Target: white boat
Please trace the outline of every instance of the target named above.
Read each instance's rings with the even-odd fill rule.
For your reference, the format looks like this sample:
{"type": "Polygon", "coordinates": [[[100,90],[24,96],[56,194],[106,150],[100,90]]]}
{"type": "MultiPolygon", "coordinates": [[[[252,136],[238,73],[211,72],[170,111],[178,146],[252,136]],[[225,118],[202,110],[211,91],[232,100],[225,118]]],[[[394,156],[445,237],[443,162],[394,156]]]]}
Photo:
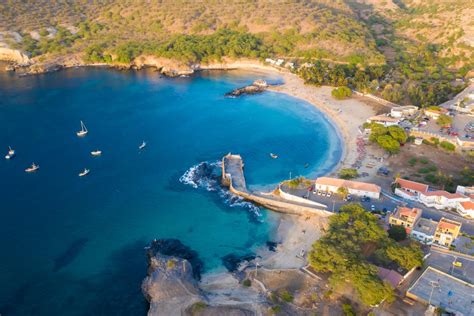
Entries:
{"type": "Polygon", "coordinates": [[[271,153],[270,154],[271,158],[276,159],[278,158],[278,155],[271,153]]]}
{"type": "Polygon", "coordinates": [[[6,154],[5,159],[10,159],[14,157],[15,155],[15,150],[13,150],[9,145],[9,150],[7,156],[6,154]]]}
{"type": "Polygon", "coordinates": [[[81,137],[85,136],[88,132],[88,131],[84,123],[82,122],[84,121],[80,121],[81,125],[81,130],[76,133],[77,135],[77,136],[81,137]]]}
{"type": "Polygon", "coordinates": [[[36,165],[34,162],[29,168],[25,169],[26,170],[24,171],[29,173],[37,171],[39,169],[39,165],[36,165]]]}
{"type": "Polygon", "coordinates": [[[147,145],[145,141],[143,141],[141,145],[139,147],[140,150],[145,148],[146,146],[147,145]]]}
{"type": "Polygon", "coordinates": [[[88,175],[90,173],[90,169],[84,169],[84,172],[83,170],[80,174],[79,172],[79,177],[82,177],[88,175]]]}
{"type": "Polygon", "coordinates": [[[102,153],[102,151],[98,150],[94,150],[96,151],[91,151],[91,155],[94,156],[100,156],[102,153]]]}

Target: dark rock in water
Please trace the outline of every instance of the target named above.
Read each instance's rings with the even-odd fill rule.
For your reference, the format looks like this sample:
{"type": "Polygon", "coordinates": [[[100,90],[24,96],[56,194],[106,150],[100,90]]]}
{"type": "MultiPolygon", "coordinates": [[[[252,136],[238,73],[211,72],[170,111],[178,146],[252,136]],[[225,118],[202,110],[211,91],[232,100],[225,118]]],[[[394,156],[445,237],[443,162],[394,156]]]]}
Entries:
{"type": "Polygon", "coordinates": [[[265,84],[261,83],[257,80],[257,81],[250,85],[240,88],[234,90],[225,94],[226,97],[237,97],[243,95],[250,94],[248,95],[260,93],[265,91],[267,87],[267,86],[266,82],[265,84]]]}
{"type": "Polygon", "coordinates": [[[175,239],[160,239],[152,241],[150,246],[147,251],[147,254],[149,258],[157,256],[159,254],[166,256],[174,257],[187,260],[191,264],[193,271],[193,276],[198,280],[200,279],[201,273],[203,269],[204,265],[203,261],[199,258],[198,253],[189,247],[182,244],[179,240],[175,239]]]}
{"type": "Polygon", "coordinates": [[[70,244],[70,246],[61,254],[54,260],[54,266],[53,271],[56,272],[68,265],[77,257],[84,247],[88,240],[87,238],[79,238],[70,244]]]}
{"type": "Polygon", "coordinates": [[[269,241],[268,242],[267,240],[266,245],[270,251],[275,252],[276,252],[276,247],[277,249],[278,244],[277,242],[269,241]]]}
{"type": "Polygon", "coordinates": [[[231,253],[221,258],[224,266],[226,267],[229,272],[235,272],[238,268],[241,262],[246,261],[250,261],[256,258],[255,254],[246,253],[248,254],[239,255],[234,253],[231,253]]]}

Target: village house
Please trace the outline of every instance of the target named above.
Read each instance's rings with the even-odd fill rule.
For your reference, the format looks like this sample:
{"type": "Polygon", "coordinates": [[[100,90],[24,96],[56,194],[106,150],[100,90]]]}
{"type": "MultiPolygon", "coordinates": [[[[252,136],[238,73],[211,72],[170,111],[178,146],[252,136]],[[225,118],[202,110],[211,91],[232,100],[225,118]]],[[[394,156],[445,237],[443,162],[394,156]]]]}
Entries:
{"type": "Polygon", "coordinates": [[[474,202],[470,201],[466,201],[464,202],[459,202],[458,201],[456,210],[461,216],[474,219],[474,202]]]}
{"type": "Polygon", "coordinates": [[[433,242],[434,237],[436,229],[439,223],[430,219],[420,218],[416,224],[413,227],[410,234],[411,237],[427,245],[431,245],[433,242]]]}
{"type": "Polygon", "coordinates": [[[394,193],[398,196],[399,196],[405,199],[412,200],[418,200],[420,194],[428,191],[429,187],[428,185],[412,181],[399,178],[395,181],[396,186],[395,191],[394,193]]]}
{"type": "Polygon", "coordinates": [[[425,205],[429,207],[433,207],[437,209],[456,209],[458,202],[465,202],[471,200],[467,196],[457,193],[450,193],[446,191],[438,190],[436,191],[429,191],[420,193],[419,197],[419,201],[425,205]]]}
{"type": "Polygon", "coordinates": [[[440,109],[428,109],[424,110],[424,114],[428,117],[433,119],[436,120],[442,115],[446,115],[448,112],[449,111],[443,108],[438,108],[440,109]]]}
{"type": "Polygon", "coordinates": [[[412,105],[407,105],[409,106],[392,107],[390,115],[394,118],[402,118],[407,117],[413,115],[417,113],[418,109],[417,107],[412,105]]]}
{"type": "Polygon", "coordinates": [[[378,199],[380,198],[381,188],[374,184],[355,181],[341,179],[335,178],[324,177],[316,178],[315,185],[315,190],[337,193],[339,188],[346,188],[351,195],[358,196],[363,196],[378,199]]]}
{"type": "Polygon", "coordinates": [[[449,247],[451,244],[457,237],[459,235],[462,224],[459,222],[442,217],[438,224],[433,241],[434,244],[439,245],[445,247],[449,247]]]}
{"type": "Polygon", "coordinates": [[[463,194],[463,195],[467,195],[474,194],[474,188],[473,186],[469,187],[465,187],[465,186],[458,185],[456,188],[456,193],[463,194]]]}
{"type": "Polygon", "coordinates": [[[389,216],[389,225],[396,225],[403,226],[408,234],[410,233],[416,222],[420,219],[423,210],[416,208],[398,207],[397,211],[389,216]]]}
{"type": "Polygon", "coordinates": [[[377,123],[382,125],[386,127],[391,126],[395,126],[399,124],[400,123],[400,119],[384,115],[379,115],[377,116],[373,116],[367,119],[367,123],[377,123]]]}

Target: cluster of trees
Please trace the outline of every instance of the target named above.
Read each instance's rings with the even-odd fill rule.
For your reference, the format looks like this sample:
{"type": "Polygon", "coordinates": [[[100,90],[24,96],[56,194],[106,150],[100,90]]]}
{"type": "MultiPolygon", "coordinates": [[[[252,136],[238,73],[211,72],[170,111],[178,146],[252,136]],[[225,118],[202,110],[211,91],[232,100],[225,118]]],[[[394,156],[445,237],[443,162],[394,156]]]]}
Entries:
{"type": "Polygon", "coordinates": [[[318,272],[331,273],[329,281],[332,287],[351,286],[355,289],[362,303],[368,306],[375,305],[385,299],[389,301],[394,298],[393,288],[388,283],[384,283],[377,275],[377,267],[371,263],[376,261],[382,263],[395,262],[406,270],[422,265],[423,255],[418,245],[413,243],[406,246],[401,246],[391,239],[381,226],[379,226],[376,216],[364,210],[360,204],[348,204],[340,208],[340,213],[331,217],[327,234],[314,243],[309,256],[310,265],[318,272]]]}
{"type": "Polygon", "coordinates": [[[331,93],[334,98],[340,100],[345,99],[351,96],[352,95],[352,91],[349,87],[345,86],[341,86],[343,87],[338,87],[334,89],[333,89],[331,93]]]}
{"type": "Polygon", "coordinates": [[[392,126],[386,127],[380,124],[376,123],[373,123],[365,125],[371,129],[371,133],[369,136],[369,141],[376,143],[382,148],[391,154],[398,153],[400,149],[400,145],[405,143],[408,137],[404,129],[398,126],[392,126]]]}
{"type": "Polygon", "coordinates": [[[344,64],[336,64],[319,60],[312,62],[312,66],[301,68],[298,74],[308,83],[318,85],[348,86],[362,92],[371,93],[393,102],[411,104],[422,107],[427,107],[434,104],[440,104],[446,101],[452,96],[464,89],[464,85],[453,84],[454,79],[461,75],[461,71],[448,70],[442,59],[438,57],[436,48],[432,46],[423,46],[411,53],[404,52],[399,54],[394,62],[383,66],[374,65],[362,67],[355,65],[358,63],[344,64]]]}
{"type": "Polygon", "coordinates": [[[161,57],[165,57],[187,62],[197,62],[216,61],[220,60],[224,57],[238,58],[238,57],[261,58],[268,56],[271,49],[262,43],[262,39],[255,35],[249,33],[227,29],[221,29],[214,33],[209,35],[195,35],[181,34],[173,36],[169,39],[161,43],[139,42],[131,42],[114,47],[108,48],[106,44],[100,45],[94,45],[86,49],[85,59],[100,62],[118,62],[129,63],[140,54],[145,53],[161,57]],[[114,56],[113,61],[109,56],[114,56]]]}
{"type": "Polygon", "coordinates": [[[55,53],[64,51],[67,48],[72,46],[74,42],[81,38],[81,34],[72,34],[70,31],[63,27],[58,26],[56,29],[57,32],[50,37],[49,33],[46,29],[42,29],[39,33],[40,37],[38,40],[32,38],[30,34],[23,34],[23,40],[17,44],[17,48],[30,53],[31,57],[34,57],[48,53],[55,53]]]}

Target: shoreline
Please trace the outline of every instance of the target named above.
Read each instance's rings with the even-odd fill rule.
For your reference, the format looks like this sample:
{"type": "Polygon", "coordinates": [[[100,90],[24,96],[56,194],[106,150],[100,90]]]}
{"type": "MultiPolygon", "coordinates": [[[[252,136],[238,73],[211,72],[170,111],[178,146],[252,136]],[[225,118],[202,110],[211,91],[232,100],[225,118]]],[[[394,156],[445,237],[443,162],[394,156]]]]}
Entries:
{"type": "MultiPolygon", "coordinates": [[[[320,87],[305,85],[303,79],[292,73],[287,69],[279,69],[254,60],[239,60],[237,61],[194,65],[189,73],[189,68],[183,71],[188,75],[192,75],[197,72],[204,71],[249,71],[281,76],[283,80],[282,85],[272,86],[266,90],[297,98],[308,103],[322,113],[327,121],[331,124],[340,140],[342,152],[339,161],[328,169],[327,175],[334,174],[341,168],[354,162],[357,155],[357,148],[354,135],[358,135],[360,126],[370,114],[364,112],[374,112],[369,105],[352,98],[347,100],[337,101],[331,97],[331,87],[320,87]],[[337,110],[349,106],[357,108],[357,112],[362,113],[358,118],[355,111],[337,110]]],[[[309,251],[312,243],[321,237],[321,231],[327,219],[313,215],[301,216],[284,215],[275,213],[270,220],[276,221],[275,229],[269,237],[275,239],[279,244],[278,252],[271,252],[263,244],[256,249],[257,255],[261,256],[262,263],[268,268],[272,269],[285,268],[300,268],[306,265],[306,261],[296,257],[302,249],[309,251]],[[317,226],[321,229],[313,229],[317,226]]],[[[119,65],[78,63],[60,65],[59,70],[56,66],[53,71],[75,68],[89,67],[106,68],[117,70],[138,70],[146,68],[156,69],[163,75],[163,69],[153,64],[130,65],[126,67],[119,65]]],[[[210,271],[206,274],[222,273],[222,271],[210,271]]],[[[178,72],[171,72],[177,76],[180,76],[178,72]]],[[[34,75],[39,73],[30,73],[34,75]]]]}

